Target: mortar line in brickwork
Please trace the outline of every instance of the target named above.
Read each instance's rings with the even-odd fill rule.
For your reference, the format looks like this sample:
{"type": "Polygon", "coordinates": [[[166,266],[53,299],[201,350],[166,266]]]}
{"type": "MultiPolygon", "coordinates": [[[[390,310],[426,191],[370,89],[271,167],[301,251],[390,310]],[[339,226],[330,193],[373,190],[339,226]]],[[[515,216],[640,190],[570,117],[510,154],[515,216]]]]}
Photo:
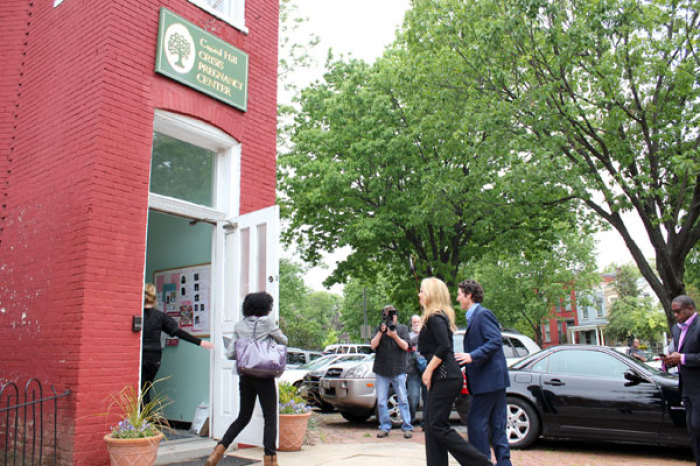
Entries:
{"type": "Polygon", "coordinates": [[[28,1],[27,6],[26,29],[24,35],[21,52],[22,60],[19,67],[17,86],[17,91],[13,108],[13,118],[15,122],[12,128],[12,136],[8,154],[7,155],[7,169],[4,181],[4,191],[3,202],[0,206],[0,247],[2,246],[3,238],[4,226],[7,220],[7,206],[9,202],[9,193],[10,181],[12,173],[12,163],[14,159],[14,153],[16,142],[17,122],[19,118],[19,113],[21,105],[22,87],[22,82],[24,78],[24,71],[26,64],[28,47],[30,35],[32,14],[33,15],[34,1],[28,1]]]}

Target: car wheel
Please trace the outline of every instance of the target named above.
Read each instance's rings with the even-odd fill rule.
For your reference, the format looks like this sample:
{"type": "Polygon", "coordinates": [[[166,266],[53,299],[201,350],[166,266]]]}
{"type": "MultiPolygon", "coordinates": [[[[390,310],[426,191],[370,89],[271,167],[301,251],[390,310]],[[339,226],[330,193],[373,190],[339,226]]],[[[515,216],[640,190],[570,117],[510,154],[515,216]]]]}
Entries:
{"type": "Polygon", "coordinates": [[[331,412],[335,410],[335,408],[333,405],[323,401],[322,400],[319,404],[319,407],[322,412],[326,413],[331,412]]]}
{"type": "Polygon", "coordinates": [[[371,412],[363,411],[340,411],[343,418],[352,423],[360,423],[364,422],[371,416],[371,412]]]}
{"type": "Polygon", "coordinates": [[[399,405],[396,393],[392,393],[389,397],[387,401],[387,407],[390,419],[392,424],[392,428],[400,428],[403,424],[403,420],[399,410],[399,405]]]}
{"type": "Polygon", "coordinates": [[[507,416],[506,433],[510,448],[526,448],[533,444],[539,435],[540,421],[533,407],[527,402],[519,398],[513,397],[507,397],[507,416]]]}

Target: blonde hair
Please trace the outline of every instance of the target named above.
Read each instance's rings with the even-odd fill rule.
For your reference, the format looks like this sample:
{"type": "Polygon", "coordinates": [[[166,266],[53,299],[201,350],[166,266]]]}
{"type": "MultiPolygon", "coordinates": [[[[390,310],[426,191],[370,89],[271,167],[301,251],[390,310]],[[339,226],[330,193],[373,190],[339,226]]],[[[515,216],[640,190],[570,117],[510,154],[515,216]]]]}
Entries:
{"type": "Polygon", "coordinates": [[[447,317],[449,322],[449,326],[452,331],[456,331],[455,318],[455,313],[451,303],[451,298],[446,284],[440,279],[433,277],[422,279],[421,286],[421,291],[424,297],[423,313],[421,317],[421,321],[424,325],[431,316],[439,312],[443,312],[447,317]]]}
{"type": "Polygon", "coordinates": [[[144,290],[144,305],[155,305],[156,301],[156,287],[151,283],[146,283],[144,290]]]}

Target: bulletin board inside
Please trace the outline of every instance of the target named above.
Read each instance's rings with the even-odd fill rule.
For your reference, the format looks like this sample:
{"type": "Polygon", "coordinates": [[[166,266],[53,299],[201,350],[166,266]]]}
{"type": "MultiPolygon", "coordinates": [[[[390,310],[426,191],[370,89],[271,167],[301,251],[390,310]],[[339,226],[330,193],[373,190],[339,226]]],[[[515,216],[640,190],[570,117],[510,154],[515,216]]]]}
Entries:
{"type": "MultiPolygon", "coordinates": [[[[162,310],[165,314],[174,318],[182,329],[198,337],[208,337],[210,332],[211,301],[210,296],[211,270],[211,263],[198,265],[154,271],[153,282],[156,286],[157,300],[157,308],[162,310]]],[[[178,344],[169,341],[168,344],[178,344]]]]}

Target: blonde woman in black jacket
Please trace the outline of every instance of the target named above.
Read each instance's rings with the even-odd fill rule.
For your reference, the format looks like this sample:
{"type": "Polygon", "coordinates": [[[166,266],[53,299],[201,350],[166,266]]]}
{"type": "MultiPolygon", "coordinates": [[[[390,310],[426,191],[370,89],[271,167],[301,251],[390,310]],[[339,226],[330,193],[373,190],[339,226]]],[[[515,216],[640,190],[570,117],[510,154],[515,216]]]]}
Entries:
{"type": "Polygon", "coordinates": [[[454,356],[452,337],[455,326],[455,314],[451,304],[450,294],[445,283],[435,277],[423,279],[419,295],[420,304],[423,309],[422,319],[423,327],[419,335],[418,347],[421,353],[429,362],[422,376],[422,380],[428,389],[427,409],[425,413],[425,436],[426,458],[428,466],[448,466],[448,452],[462,465],[479,466],[492,464],[489,460],[452,428],[449,422],[449,415],[454,402],[462,388],[463,382],[462,372],[454,356]]]}

